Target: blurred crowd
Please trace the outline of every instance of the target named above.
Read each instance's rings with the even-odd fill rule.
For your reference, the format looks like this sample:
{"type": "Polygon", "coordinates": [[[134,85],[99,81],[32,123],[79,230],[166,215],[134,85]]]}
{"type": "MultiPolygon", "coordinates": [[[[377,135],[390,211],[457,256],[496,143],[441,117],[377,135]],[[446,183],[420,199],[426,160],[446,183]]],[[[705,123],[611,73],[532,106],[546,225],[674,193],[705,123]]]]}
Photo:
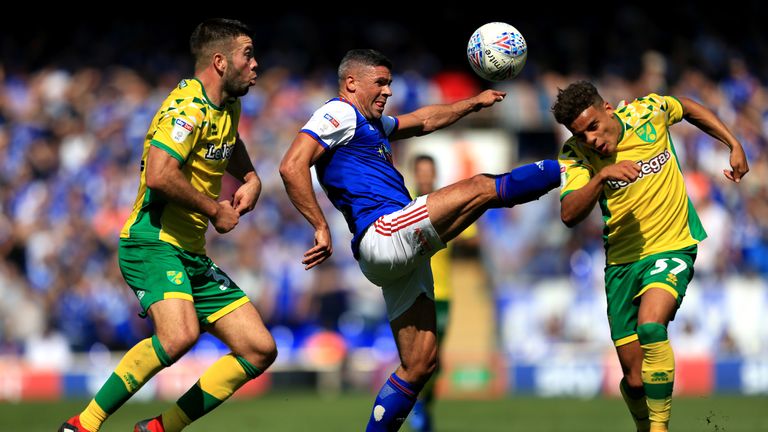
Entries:
{"type": "MultiPolygon", "coordinates": [[[[33,354],[38,344],[78,352],[100,348],[124,350],[151,332],[148,322],[138,317],[139,304],[122,279],[116,260],[118,234],[136,197],[143,140],[157,107],[179,80],[192,74],[188,59],[146,74],[146,68],[123,62],[97,67],[74,64],[26,67],[0,61],[0,353],[33,354]]],[[[696,264],[696,280],[712,283],[737,275],[764,282],[768,276],[768,81],[736,52],[710,35],[689,47],[698,57],[722,62],[714,71],[710,63],[689,64],[672,55],[651,50],[637,53],[638,66],[630,73],[615,68],[558,70],[549,69],[532,54],[522,76],[493,87],[509,92],[505,101],[487,114],[462,121],[453,128],[501,128],[518,141],[518,152],[508,165],[554,156],[568,131],[555,124],[549,110],[558,89],[577,79],[593,79],[605,99],[613,103],[654,92],[689,97],[713,109],[741,139],[752,169],[739,186],[727,182],[721,171],[728,168],[728,148],[684,122],[671,129],[691,198],[710,237],[700,249],[696,264]]],[[[337,91],[333,61],[326,60],[307,72],[281,66],[273,54],[271,66],[262,68],[257,83],[243,99],[240,131],[264,185],[258,206],[227,236],[209,232],[208,253],[248,294],[278,338],[297,338],[321,328],[339,332],[350,346],[374,345],[388,331],[380,292],[362,277],[348,247],[350,235],[342,218],[319,193],[333,227],[335,246],[333,259],[314,271],[304,272],[300,257],[313,241],[311,228],[287,200],[277,169],[282,155],[310,114],[337,91]]],[[[579,280],[574,289],[601,290],[602,222],[597,213],[572,230],[560,223],[557,197],[552,194],[545,199],[509,210],[491,212],[480,221],[481,257],[496,291],[530,290],[543,279],[556,278],[579,280]]],[[[449,102],[475,93],[487,85],[472,75],[468,66],[442,70],[434,57],[421,55],[409,58],[395,52],[394,95],[387,105],[387,114],[395,115],[425,104],[449,102]]],[[[227,198],[237,185],[228,177],[222,195],[227,198]]],[[[405,171],[410,161],[399,159],[395,144],[395,162],[405,171]]]]}

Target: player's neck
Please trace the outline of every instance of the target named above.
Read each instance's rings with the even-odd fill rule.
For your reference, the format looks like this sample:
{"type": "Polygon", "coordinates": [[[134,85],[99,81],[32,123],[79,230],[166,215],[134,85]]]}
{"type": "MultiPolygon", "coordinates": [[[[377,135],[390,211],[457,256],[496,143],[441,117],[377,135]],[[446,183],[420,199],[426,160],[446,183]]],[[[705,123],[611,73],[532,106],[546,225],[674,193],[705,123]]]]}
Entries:
{"type": "Polygon", "coordinates": [[[340,91],[339,94],[339,98],[355,106],[359,111],[359,104],[358,104],[354,93],[349,93],[344,91],[340,91]]]}
{"type": "Polygon", "coordinates": [[[195,77],[202,83],[205,94],[209,101],[211,103],[216,106],[221,106],[224,99],[222,80],[220,76],[209,68],[196,72],[195,77]]]}
{"type": "Polygon", "coordinates": [[[366,119],[371,120],[371,119],[368,113],[358,101],[356,97],[355,93],[351,93],[340,91],[339,94],[339,98],[349,103],[355,107],[366,119]]]}

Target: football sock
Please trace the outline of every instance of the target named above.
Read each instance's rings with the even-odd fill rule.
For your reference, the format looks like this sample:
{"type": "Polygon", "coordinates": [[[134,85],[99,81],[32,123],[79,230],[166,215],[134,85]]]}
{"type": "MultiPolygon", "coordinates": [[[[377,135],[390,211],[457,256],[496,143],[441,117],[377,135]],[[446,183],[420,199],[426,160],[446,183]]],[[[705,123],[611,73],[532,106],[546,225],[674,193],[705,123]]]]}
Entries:
{"type": "Polygon", "coordinates": [[[168,409],[161,414],[161,421],[166,432],[173,431],[181,431],[193,421],[180,409],[178,403],[174,404],[168,409]]]}
{"type": "Polygon", "coordinates": [[[408,418],[410,427],[415,432],[433,432],[430,415],[428,411],[429,409],[426,405],[425,400],[420,398],[416,400],[408,418]]]}
{"type": "Polygon", "coordinates": [[[620,388],[621,394],[634,420],[638,432],[649,432],[650,424],[648,407],[644,391],[636,389],[632,389],[627,386],[625,378],[620,381],[620,388]]]}
{"type": "Polygon", "coordinates": [[[217,407],[227,399],[244,384],[260,375],[263,372],[243,358],[230,353],[222,357],[207,369],[196,383],[178,400],[176,404],[162,414],[163,425],[166,432],[178,432],[193,421],[201,417],[217,407]]]}
{"type": "Polygon", "coordinates": [[[508,207],[538,199],[552,189],[559,186],[561,181],[560,170],[558,162],[554,160],[544,160],[535,163],[524,165],[515,169],[508,173],[496,176],[495,178],[497,195],[501,201],[503,206],[508,207]]]}
{"type": "Polygon", "coordinates": [[[382,432],[397,431],[405,420],[412,408],[416,400],[419,390],[413,385],[403,380],[394,373],[393,373],[381,388],[376,398],[372,412],[367,425],[366,432],[382,432]]]}
{"type": "Polygon", "coordinates": [[[125,354],[114,371],[86,408],[80,415],[80,422],[84,427],[93,432],[97,432],[108,416],[113,413],[121,406],[152,377],[163,368],[170,365],[171,362],[155,335],[139,342],[125,354]]]}
{"type": "Polygon", "coordinates": [[[435,371],[430,379],[429,379],[420,392],[410,414],[410,427],[416,432],[432,431],[431,412],[434,399],[434,391],[438,370],[435,371]]]}
{"type": "Polygon", "coordinates": [[[423,410],[424,416],[429,420],[431,416],[431,412],[434,399],[435,386],[437,380],[437,376],[439,372],[439,362],[438,367],[434,372],[431,378],[427,382],[424,386],[419,393],[418,398],[418,403],[420,403],[423,410]]]}
{"type": "Polygon", "coordinates": [[[642,366],[642,378],[648,406],[651,432],[658,432],[667,431],[671,412],[671,399],[673,391],[674,377],[674,358],[672,349],[668,339],[666,326],[656,323],[646,323],[638,326],[638,336],[644,355],[642,366]]]}
{"type": "Polygon", "coordinates": [[[92,432],[97,432],[109,415],[102,409],[94,399],[92,399],[84,411],[80,414],[79,419],[82,426],[83,426],[92,432]]]}
{"type": "Polygon", "coordinates": [[[434,400],[434,391],[436,383],[437,375],[436,377],[438,371],[436,370],[432,377],[425,385],[419,394],[419,398],[424,402],[426,407],[429,408],[434,400]]]}

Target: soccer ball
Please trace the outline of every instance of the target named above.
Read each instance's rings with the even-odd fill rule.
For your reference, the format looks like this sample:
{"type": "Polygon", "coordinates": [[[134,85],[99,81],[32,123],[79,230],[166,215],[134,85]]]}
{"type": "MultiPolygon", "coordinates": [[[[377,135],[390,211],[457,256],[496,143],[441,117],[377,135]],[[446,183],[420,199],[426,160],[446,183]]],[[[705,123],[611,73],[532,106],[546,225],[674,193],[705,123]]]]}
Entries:
{"type": "Polygon", "coordinates": [[[467,56],[472,69],[481,77],[490,81],[502,81],[514,78],[523,69],[527,56],[527,45],[521,33],[514,27],[508,24],[500,22],[493,22],[482,25],[472,34],[467,47],[467,56]]]}

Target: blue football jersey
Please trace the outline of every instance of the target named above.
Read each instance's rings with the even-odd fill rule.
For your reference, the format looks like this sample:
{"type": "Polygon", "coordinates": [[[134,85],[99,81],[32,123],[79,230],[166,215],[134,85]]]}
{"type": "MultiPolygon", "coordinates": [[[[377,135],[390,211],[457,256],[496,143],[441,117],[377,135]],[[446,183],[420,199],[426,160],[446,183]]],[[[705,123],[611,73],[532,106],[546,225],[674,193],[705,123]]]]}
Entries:
{"type": "Polygon", "coordinates": [[[385,115],[376,120],[367,120],[351,103],[336,97],[316,111],[301,131],[309,135],[327,149],[316,163],[317,177],[333,205],[342,212],[353,235],[352,246],[354,256],[358,257],[358,245],[365,230],[379,217],[401,209],[412,200],[401,175],[393,165],[391,147],[387,137],[397,129],[398,123],[397,118],[385,115]]]}

